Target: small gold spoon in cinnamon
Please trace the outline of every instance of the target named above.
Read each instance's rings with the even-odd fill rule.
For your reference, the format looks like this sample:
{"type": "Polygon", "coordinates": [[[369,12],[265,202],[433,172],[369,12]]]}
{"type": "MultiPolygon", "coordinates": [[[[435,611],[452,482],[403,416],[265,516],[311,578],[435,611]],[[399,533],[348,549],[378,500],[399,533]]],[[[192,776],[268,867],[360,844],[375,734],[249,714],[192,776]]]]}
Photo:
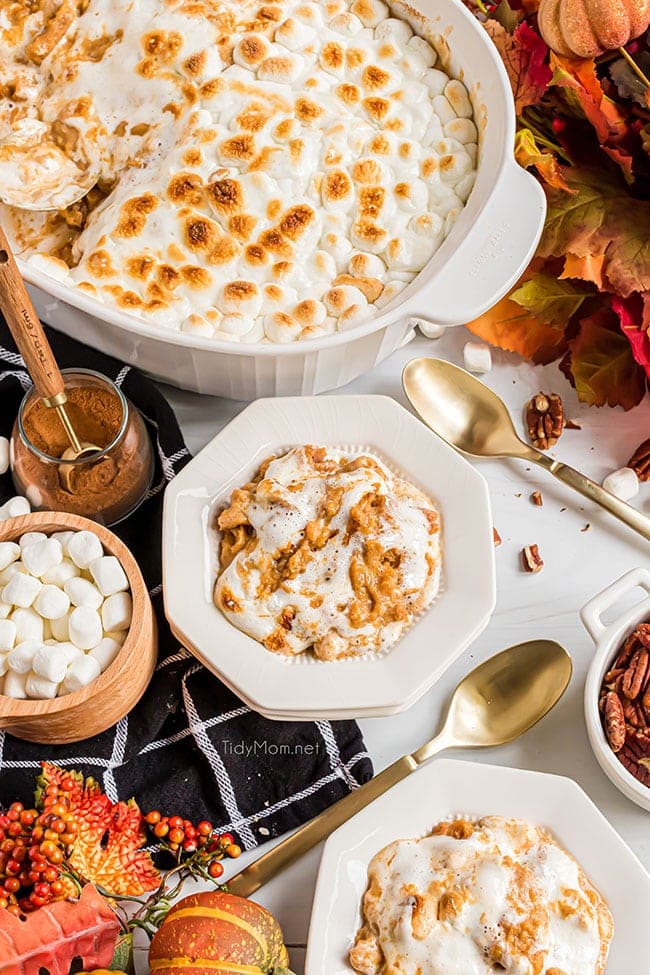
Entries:
{"type": "MultiPolygon", "coordinates": [[[[76,460],[102,451],[99,446],[79,440],[66,409],[67,395],[65,391],[64,381],[39,319],[32,304],[5,233],[0,226],[0,306],[6,318],[10,330],[36,389],[46,407],[55,409],[71,446],[63,454],[63,460],[76,460]]],[[[71,490],[69,471],[63,470],[62,476],[66,489],[71,490]]]]}

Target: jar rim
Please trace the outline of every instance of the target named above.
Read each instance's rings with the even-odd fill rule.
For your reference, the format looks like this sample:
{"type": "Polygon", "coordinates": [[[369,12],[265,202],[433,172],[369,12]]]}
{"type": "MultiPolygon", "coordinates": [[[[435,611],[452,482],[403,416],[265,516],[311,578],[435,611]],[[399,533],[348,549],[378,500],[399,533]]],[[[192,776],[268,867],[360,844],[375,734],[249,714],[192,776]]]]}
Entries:
{"type": "Polygon", "coordinates": [[[117,446],[124,435],[128,422],[128,402],[125,396],[118,386],[105,375],[94,370],[83,368],[68,368],[61,371],[62,376],[88,376],[99,380],[115,393],[122,407],[122,421],[116,434],[109,444],[92,454],[79,458],[70,458],[66,459],[51,455],[41,450],[33,444],[26,432],[23,422],[23,417],[26,406],[31,397],[37,392],[33,383],[25,393],[18,409],[17,422],[19,435],[25,447],[38,457],[47,462],[59,465],[68,465],[72,468],[100,460],[105,457],[117,446]]]}

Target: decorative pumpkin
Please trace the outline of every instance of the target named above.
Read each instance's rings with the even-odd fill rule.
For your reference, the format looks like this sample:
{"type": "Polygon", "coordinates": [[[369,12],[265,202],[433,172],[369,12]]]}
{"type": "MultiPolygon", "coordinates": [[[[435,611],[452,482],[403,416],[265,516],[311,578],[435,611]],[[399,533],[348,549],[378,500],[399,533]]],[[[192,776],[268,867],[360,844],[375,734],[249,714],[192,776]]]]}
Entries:
{"type": "Polygon", "coordinates": [[[538,12],[538,26],[543,38],[551,49],[562,56],[573,58],[593,58],[623,46],[644,32],[650,24],[650,0],[541,0],[538,12]]]}
{"type": "Polygon", "coordinates": [[[260,905],[247,899],[219,891],[190,895],[172,907],[152,941],[149,952],[149,963],[151,975],[230,975],[244,972],[248,975],[292,975],[288,970],[289,958],[280,927],[274,917],[260,905]]]}

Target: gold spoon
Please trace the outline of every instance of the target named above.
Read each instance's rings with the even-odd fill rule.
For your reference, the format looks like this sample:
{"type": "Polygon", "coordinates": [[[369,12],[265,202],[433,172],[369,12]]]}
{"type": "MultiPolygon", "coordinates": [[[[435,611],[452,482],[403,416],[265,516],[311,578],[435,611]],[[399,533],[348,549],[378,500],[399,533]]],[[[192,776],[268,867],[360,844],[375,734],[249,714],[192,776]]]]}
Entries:
{"type": "Polygon", "coordinates": [[[461,368],[443,360],[424,357],[409,361],[403,372],[403,386],[409,400],[423,421],[441,438],[460,451],[473,457],[494,458],[512,457],[538,464],[562,482],[596,503],[647,539],[650,539],[650,518],[618,498],[578,471],[550,457],[522,441],[517,435],[508,409],[502,400],[487,386],[461,368]]]}
{"type": "MultiPolygon", "coordinates": [[[[4,231],[0,228],[0,307],[4,313],[10,330],[22,356],[37,391],[47,407],[55,409],[70,443],[63,456],[64,460],[76,460],[100,452],[101,448],[96,445],[80,441],[71,422],[65,406],[67,399],[64,381],[38,317],[34,309],[4,231]]],[[[62,479],[67,490],[72,491],[68,468],[61,464],[65,468],[62,472],[62,479]]]]}
{"type": "Polygon", "coordinates": [[[437,736],[414,752],[399,759],[371,780],[324,811],[227,882],[228,890],[235,895],[249,897],[261,886],[313,847],[358,812],[440,752],[449,748],[495,747],[510,742],[526,732],[551,710],[562,696],[571,678],[572,664],[569,655],[557,642],[546,640],[533,640],[509,648],[483,662],[467,675],[454,691],[443,727],[437,736]]]}

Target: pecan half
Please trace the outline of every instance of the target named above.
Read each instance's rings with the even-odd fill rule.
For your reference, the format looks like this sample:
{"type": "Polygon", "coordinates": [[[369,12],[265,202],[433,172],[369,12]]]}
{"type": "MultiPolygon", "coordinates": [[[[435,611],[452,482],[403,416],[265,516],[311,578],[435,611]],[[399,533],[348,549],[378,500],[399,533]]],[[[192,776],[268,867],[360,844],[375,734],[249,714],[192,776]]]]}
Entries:
{"type": "Polygon", "coordinates": [[[638,697],[644,687],[646,674],[650,660],[650,654],[647,649],[643,648],[635,652],[625,672],[623,679],[622,687],[625,697],[632,701],[638,697]]]}
{"type": "Polygon", "coordinates": [[[639,481],[650,481],[650,437],[639,445],[626,465],[634,470],[638,477],[639,481]]]}
{"type": "Polygon", "coordinates": [[[533,445],[542,451],[556,444],[563,431],[564,425],[564,411],[562,401],[558,394],[541,392],[532,397],[526,407],[525,418],[529,437],[533,445]]]}
{"type": "Polygon", "coordinates": [[[619,697],[613,690],[606,695],[604,712],[605,732],[611,748],[615,752],[619,752],[625,743],[626,735],[626,724],[623,706],[619,697]]]}
{"type": "Polygon", "coordinates": [[[543,499],[540,491],[534,491],[531,496],[531,499],[534,505],[539,506],[543,506],[543,499]]]}
{"type": "Polygon", "coordinates": [[[525,571],[531,573],[535,573],[541,571],[544,565],[543,559],[541,557],[537,543],[524,547],[521,554],[522,558],[522,564],[525,571]]]}
{"type": "Polygon", "coordinates": [[[493,525],[493,542],[495,547],[499,547],[502,543],[502,539],[497,529],[493,525]]]}

